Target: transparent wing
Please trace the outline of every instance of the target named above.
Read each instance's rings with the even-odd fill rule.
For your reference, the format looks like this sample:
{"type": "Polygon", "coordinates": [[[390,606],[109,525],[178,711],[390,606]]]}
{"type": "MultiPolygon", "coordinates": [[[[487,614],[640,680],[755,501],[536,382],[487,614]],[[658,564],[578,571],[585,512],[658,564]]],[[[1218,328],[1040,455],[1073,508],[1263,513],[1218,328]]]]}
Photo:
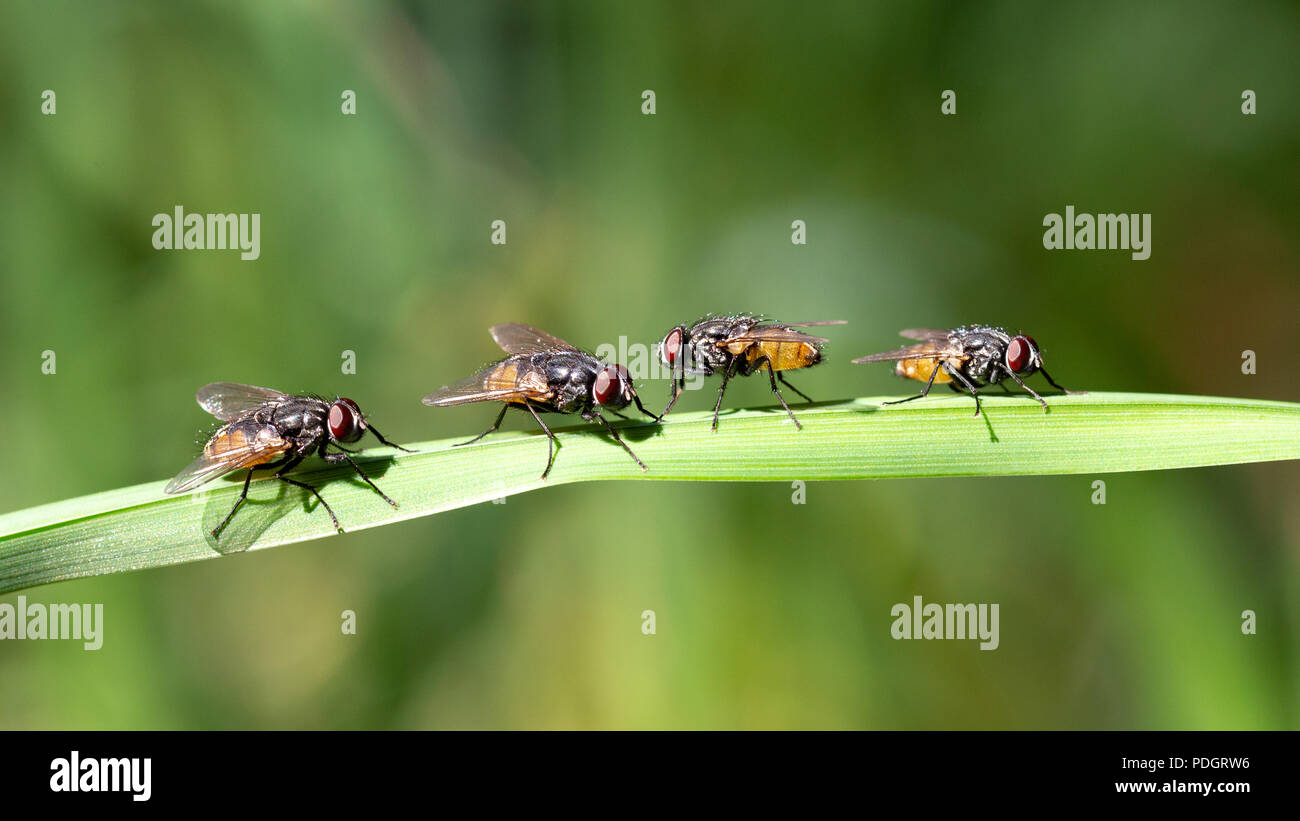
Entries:
{"type": "Polygon", "coordinates": [[[897,361],[911,359],[966,359],[964,354],[947,346],[936,346],[929,343],[925,343],[870,355],[852,360],[854,364],[861,364],[886,361],[897,361]]]}
{"type": "Polygon", "coordinates": [[[720,347],[727,346],[739,342],[764,342],[825,343],[828,339],[813,336],[794,329],[784,325],[758,325],[745,332],[733,335],[720,343],[720,347]]]}
{"type": "Polygon", "coordinates": [[[231,421],[247,411],[255,409],[269,402],[280,402],[290,397],[286,394],[272,389],[229,382],[218,382],[204,386],[197,391],[196,398],[200,406],[219,420],[231,421]]]}
{"type": "Polygon", "coordinates": [[[899,332],[899,335],[905,338],[922,341],[944,342],[946,343],[950,335],[950,331],[941,329],[906,329],[899,332]]]}
{"type": "Polygon", "coordinates": [[[468,377],[429,394],[422,399],[424,405],[446,407],[491,400],[504,401],[531,399],[540,401],[548,397],[547,387],[541,375],[529,371],[518,377],[517,364],[507,360],[486,367],[468,377]]]}
{"type": "Polygon", "coordinates": [[[530,354],[562,350],[576,350],[572,345],[552,335],[527,325],[516,323],[506,323],[493,326],[490,331],[494,339],[503,350],[511,354],[530,354]]]}
{"type": "Polygon", "coordinates": [[[804,322],[788,323],[780,323],[781,325],[789,327],[812,327],[848,324],[846,320],[829,320],[827,321],[804,322]]]}
{"type": "Polygon", "coordinates": [[[233,470],[252,467],[272,461],[289,449],[289,443],[278,436],[272,428],[265,428],[263,432],[250,438],[241,431],[231,431],[224,429],[217,434],[201,455],[169,482],[163,492],[170,494],[186,492],[233,470]]]}

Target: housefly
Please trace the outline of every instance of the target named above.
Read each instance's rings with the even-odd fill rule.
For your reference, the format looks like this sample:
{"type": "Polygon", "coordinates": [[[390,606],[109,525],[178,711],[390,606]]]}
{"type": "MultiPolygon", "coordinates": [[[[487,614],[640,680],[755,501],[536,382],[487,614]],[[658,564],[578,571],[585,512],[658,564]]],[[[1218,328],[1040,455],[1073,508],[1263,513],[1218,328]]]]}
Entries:
{"type": "Polygon", "coordinates": [[[211,435],[198,458],[176,476],[165,488],[167,494],[183,493],[236,469],[248,469],[242,491],[232,510],[211,533],[217,538],[246,499],[253,471],[276,468],[275,479],[309,490],[326,510],[338,532],[343,532],[336,516],[315,487],[288,477],[286,473],[315,451],[328,463],[346,462],[391,506],[398,507],[361,469],[349,454],[357,452],[342,446],[359,441],[368,430],[384,445],[411,452],[386,440],[365,418],[354,400],[342,397],[329,401],[313,395],[293,395],[266,388],[220,381],[199,389],[196,396],[199,406],[225,424],[211,435]],[[332,445],[341,452],[331,453],[325,449],[332,445]]]}
{"type": "Polygon", "coordinates": [[[948,384],[954,391],[968,391],[976,401],[976,417],[981,412],[979,388],[985,385],[1000,385],[1005,391],[1004,379],[1010,378],[1048,409],[1045,400],[1026,384],[1024,378],[1040,371],[1052,387],[1065,393],[1077,393],[1059,386],[1043,368],[1043,358],[1035,339],[1023,334],[1012,335],[998,327],[982,325],[965,325],[952,330],[914,329],[899,331],[904,338],[919,340],[918,344],[855,359],[856,364],[893,361],[897,375],[927,383],[918,395],[884,404],[895,404],[925,397],[936,382],[948,384]]]}
{"type": "Polygon", "coordinates": [[[516,323],[494,325],[490,330],[495,341],[510,356],[485,367],[469,377],[425,396],[422,403],[437,407],[446,407],[484,401],[501,401],[503,406],[494,423],[480,435],[459,445],[472,444],[498,429],[508,409],[528,410],[548,437],[548,462],[540,478],[547,479],[555,458],[556,438],[539,414],[543,413],[578,414],[585,420],[602,424],[614,439],[645,471],[646,467],[602,414],[603,409],[622,417],[618,412],[633,402],[641,412],[657,421],[657,417],[645,409],[635,391],[629,373],[622,365],[608,364],[556,337],[532,327],[516,323]]]}
{"type": "Polygon", "coordinates": [[[712,428],[716,433],[719,412],[728,382],[734,376],[747,376],[766,368],[772,390],[799,430],[801,424],[790,409],[777,386],[778,380],[808,402],[813,401],[787,381],[783,372],[813,366],[822,361],[822,345],[829,340],[801,332],[796,328],[844,324],[843,320],[797,323],[779,323],[750,314],[743,313],[723,316],[708,315],[689,326],[679,325],[668,332],[661,344],[661,359],[670,368],[670,400],[661,417],[671,411],[684,388],[686,373],[709,375],[721,373],[722,381],[714,411],[712,428]]]}

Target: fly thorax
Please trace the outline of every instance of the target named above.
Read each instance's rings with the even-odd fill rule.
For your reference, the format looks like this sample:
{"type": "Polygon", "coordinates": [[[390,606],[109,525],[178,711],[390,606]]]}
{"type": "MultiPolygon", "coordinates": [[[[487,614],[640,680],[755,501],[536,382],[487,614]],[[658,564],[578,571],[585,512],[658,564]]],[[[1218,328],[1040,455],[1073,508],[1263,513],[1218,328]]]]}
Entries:
{"type": "Polygon", "coordinates": [[[314,434],[328,430],[328,407],[321,403],[321,407],[310,406],[298,408],[286,417],[278,417],[277,426],[284,435],[294,437],[299,437],[305,433],[314,434]]]}
{"type": "Polygon", "coordinates": [[[966,369],[967,375],[973,379],[984,382],[994,382],[998,375],[998,369],[994,366],[996,359],[996,352],[986,347],[981,347],[971,356],[966,369]]]}
{"type": "Polygon", "coordinates": [[[566,384],[559,392],[553,401],[558,410],[565,413],[572,413],[584,411],[591,403],[590,395],[588,390],[571,384],[566,384]]]}
{"type": "Polygon", "coordinates": [[[726,351],[717,347],[716,343],[720,338],[707,337],[691,346],[692,361],[687,363],[694,372],[711,375],[717,370],[725,368],[728,356],[726,351]]]}
{"type": "Polygon", "coordinates": [[[591,385],[595,376],[578,367],[570,367],[562,369],[557,369],[550,384],[557,390],[553,402],[558,410],[566,413],[581,412],[591,403],[591,385]]]}
{"type": "Polygon", "coordinates": [[[278,430],[272,426],[268,425],[261,428],[256,434],[254,438],[257,444],[263,446],[270,446],[280,442],[283,438],[278,430]]]}

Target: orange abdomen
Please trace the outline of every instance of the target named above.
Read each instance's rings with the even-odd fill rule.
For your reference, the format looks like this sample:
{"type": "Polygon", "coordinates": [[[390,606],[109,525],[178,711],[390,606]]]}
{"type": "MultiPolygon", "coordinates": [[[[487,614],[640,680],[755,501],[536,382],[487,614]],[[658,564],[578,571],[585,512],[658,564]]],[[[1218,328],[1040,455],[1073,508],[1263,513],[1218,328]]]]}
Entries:
{"type": "Polygon", "coordinates": [[[817,364],[821,358],[820,352],[814,344],[802,342],[772,341],[761,341],[753,344],[746,350],[746,358],[751,363],[756,363],[764,359],[769,360],[774,371],[792,370],[811,366],[817,364]]]}
{"type": "Polygon", "coordinates": [[[896,363],[895,370],[897,375],[927,383],[935,369],[940,369],[933,380],[937,383],[947,383],[952,381],[950,374],[941,368],[941,360],[929,358],[919,358],[901,360],[896,363]]]}
{"type": "Polygon", "coordinates": [[[204,454],[212,460],[234,451],[246,452],[250,455],[239,460],[246,466],[266,463],[280,456],[284,451],[286,444],[274,427],[235,423],[222,428],[204,445],[204,454]],[[250,461],[258,449],[265,449],[264,455],[255,461],[250,461]]]}
{"type": "Polygon", "coordinates": [[[518,364],[510,360],[506,360],[490,370],[485,374],[483,388],[487,391],[515,390],[518,386],[519,376],[518,364]]]}

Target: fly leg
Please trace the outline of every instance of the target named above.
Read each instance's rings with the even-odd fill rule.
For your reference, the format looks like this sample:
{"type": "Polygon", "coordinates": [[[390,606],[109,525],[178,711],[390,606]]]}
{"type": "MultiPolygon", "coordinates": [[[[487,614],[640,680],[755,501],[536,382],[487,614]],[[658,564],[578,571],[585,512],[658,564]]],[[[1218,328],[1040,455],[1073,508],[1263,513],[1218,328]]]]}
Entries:
{"type": "Polygon", "coordinates": [[[1061,391],[1067,394],[1086,394],[1086,391],[1073,391],[1065,388],[1056,383],[1043,368],[1039,367],[1038,370],[1042,374],[1052,387],[1061,391]]]}
{"type": "Polygon", "coordinates": [[[295,486],[303,488],[311,492],[328,513],[338,533],[344,532],[336,516],[315,487],[284,476],[283,474],[294,467],[302,461],[303,455],[297,455],[284,464],[274,475],[275,478],[295,486]]]}
{"type": "Polygon", "coordinates": [[[976,408],[975,417],[981,416],[981,401],[979,392],[977,386],[968,378],[957,369],[951,366],[945,360],[942,364],[943,369],[958,383],[964,387],[974,397],[976,404],[976,408]]]}
{"type": "Polygon", "coordinates": [[[1048,407],[1044,399],[1031,388],[1013,371],[1007,370],[1007,371],[1015,381],[1041,404],[1046,412],[1048,407]]]}
{"type": "Polygon", "coordinates": [[[675,365],[671,367],[670,374],[670,401],[658,418],[661,419],[669,413],[684,390],[685,380],[685,363],[683,360],[682,367],[682,374],[680,378],[677,375],[677,370],[675,365]]]}
{"type": "Polygon", "coordinates": [[[782,372],[777,372],[776,377],[780,382],[803,398],[807,403],[811,404],[813,400],[787,381],[782,372]]]}
{"type": "Polygon", "coordinates": [[[245,500],[247,496],[251,479],[254,469],[249,467],[241,494],[229,513],[221,523],[211,531],[213,538],[218,538],[220,533],[232,519],[235,513],[245,500]]]}
{"type": "MultiPolygon", "coordinates": [[[[642,406],[638,397],[636,401],[639,410],[655,421],[659,421],[660,417],[653,414],[648,411],[642,406]]],[[[621,419],[630,421],[630,417],[619,411],[607,408],[606,411],[611,414],[621,419]]]]}
{"type": "Polygon", "coordinates": [[[308,484],[284,477],[280,476],[275,477],[292,485],[306,489],[315,495],[317,499],[330,516],[337,532],[342,533],[344,532],[336,516],[330,507],[321,496],[316,488],[308,484]]]}
{"type": "Polygon", "coordinates": [[[740,362],[739,358],[735,358],[727,368],[723,371],[722,378],[722,382],[715,407],[712,423],[712,430],[715,434],[718,426],[718,418],[722,401],[728,381],[735,372],[740,362]]]}
{"type": "Polygon", "coordinates": [[[321,457],[327,462],[333,464],[345,461],[350,464],[359,476],[387,502],[393,507],[397,508],[398,504],[381,491],[378,487],[347,453],[341,453],[333,454],[325,452],[325,446],[323,443],[320,449],[321,457]]]}
{"type": "Polygon", "coordinates": [[[382,444],[407,453],[415,453],[416,451],[405,448],[389,441],[384,437],[381,434],[378,430],[368,423],[366,423],[366,427],[382,444]]]}
{"type": "Polygon", "coordinates": [[[249,468],[241,494],[231,511],[219,525],[211,531],[214,538],[219,537],[220,532],[228,525],[238,509],[246,499],[252,475],[255,470],[271,469],[284,465],[291,466],[296,463],[291,456],[286,455],[283,458],[249,468]]]}
{"type": "Polygon", "coordinates": [[[892,400],[883,402],[882,405],[899,404],[926,397],[930,391],[940,368],[936,367],[932,369],[929,379],[919,394],[900,400],[892,400]]]}
{"type": "Polygon", "coordinates": [[[544,471],[541,476],[542,481],[546,480],[552,467],[557,446],[557,441],[555,436],[546,425],[541,418],[530,402],[525,399],[525,406],[530,412],[548,437],[548,462],[544,471]]]}
{"type": "Polygon", "coordinates": [[[764,363],[767,367],[772,390],[789,416],[796,426],[796,430],[801,430],[802,426],[786,403],[777,386],[776,373],[773,368],[770,359],[764,359],[764,363]]]}
{"type": "Polygon", "coordinates": [[[646,465],[642,462],[622,439],[615,428],[598,412],[593,411],[591,415],[587,419],[598,421],[603,424],[616,442],[633,458],[643,471],[647,470],[646,465]]]}
{"type": "Polygon", "coordinates": [[[647,410],[646,410],[638,396],[634,392],[634,400],[638,410],[656,422],[660,422],[663,416],[656,416],[647,410]]]}
{"type": "Polygon", "coordinates": [[[468,441],[455,444],[453,447],[457,447],[472,444],[480,440],[487,435],[497,430],[501,423],[509,406],[508,404],[503,404],[501,411],[494,423],[485,431],[477,436],[468,441]]]}

